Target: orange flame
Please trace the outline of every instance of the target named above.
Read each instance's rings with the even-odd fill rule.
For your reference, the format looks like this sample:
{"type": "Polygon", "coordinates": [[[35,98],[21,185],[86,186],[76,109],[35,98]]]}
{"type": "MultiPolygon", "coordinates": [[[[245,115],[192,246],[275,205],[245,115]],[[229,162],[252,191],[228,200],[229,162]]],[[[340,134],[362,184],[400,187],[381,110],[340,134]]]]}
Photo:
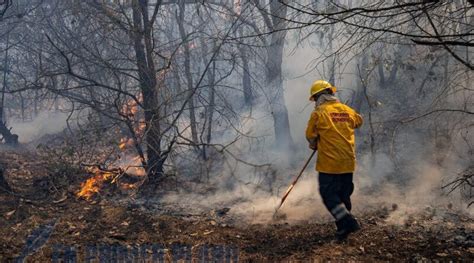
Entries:
{"type": "Polygon", "coordinates": [[[92,168],[91,168],[89,172],[96,174],[91,178],[87,179],[84,183],[81,184],[81,189],[77,194],[77,196],[83,198],[87,200],[91,200],[91,199],[95,194],[99,193],[100,190],[105,181],[112,179],[114,175],[114,173],[106,171],[102,171],[96,167],[92,168]]]}
{"type": "MultiPolygon", "coordinates": [[[[90,200],[95,194],[99,193],[102,187],[106,181],[111,181],[111,183],[118,183],[115,180],[120,174],[125,173],[132,174],[138,176],[143,176],[147,174],[142,164],[142,158],[138,155],[132,156],[130,155],[135,143],[134,139],[126,137],[122,137],[117,145],[121,152],[117,163],[109,167],[110,171],[104,171],[95,166],[87,169],[90,174],[94,175],[81,184],[81,188],[77,195],[78,197],[90,200]]],[[[138,138],[142,137],[145,132],[146,124],[142,117],[138,117],[139,108],[138,104],[135,100],[131,99],[122,106],[121,114],[135,122],[133,129],[138,138]]],[[[126,183],[119,183],[119,186],[125,190],[132,190],[137,188],[138,184],[126,183]]],[[[139,100],[141,101],[142,97],[138,96],[139,100]]]]}

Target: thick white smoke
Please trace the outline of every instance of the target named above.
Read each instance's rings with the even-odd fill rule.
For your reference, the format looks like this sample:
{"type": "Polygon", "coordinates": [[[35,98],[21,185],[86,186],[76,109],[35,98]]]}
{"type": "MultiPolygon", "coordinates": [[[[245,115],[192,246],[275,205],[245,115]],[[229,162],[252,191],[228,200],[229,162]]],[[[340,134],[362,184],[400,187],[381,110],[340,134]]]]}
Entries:
{"type": "Polygon", "coordinates": [[[68,117],[69,113],[57,112],[49,112],[45,111],[37,115],[33,120],[25,122],[18,120],[13,119],[9,121],[8,125],[12,127],[12,133],[17,134],[21,143],[27,143],[39,138],[44,135],[49,134],[54,134],[60,132],[65,129],[67,125],[66,121],[68,117]]]}

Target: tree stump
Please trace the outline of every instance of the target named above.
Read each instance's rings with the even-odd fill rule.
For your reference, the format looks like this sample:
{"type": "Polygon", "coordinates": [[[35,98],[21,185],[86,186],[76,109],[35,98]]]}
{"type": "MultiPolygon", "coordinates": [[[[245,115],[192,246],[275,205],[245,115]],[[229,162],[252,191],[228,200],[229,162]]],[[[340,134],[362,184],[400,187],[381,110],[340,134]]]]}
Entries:
{"type": "Polygon", "coordinates": [[[11,127],[9,130],[6,126],[4,122],[0,121],[0,133],[3,137],[5,141],[5,145],[6,144],[10,146],[18,146],[19,142],[18,143],[19,136],[16,134],[12,134],[11,131],[11,127]]]}

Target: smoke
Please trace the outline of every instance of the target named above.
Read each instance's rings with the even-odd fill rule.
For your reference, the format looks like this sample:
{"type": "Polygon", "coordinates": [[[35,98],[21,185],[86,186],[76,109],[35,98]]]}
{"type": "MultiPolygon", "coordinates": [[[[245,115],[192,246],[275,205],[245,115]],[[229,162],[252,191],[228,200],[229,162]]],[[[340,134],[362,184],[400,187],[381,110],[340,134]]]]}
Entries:
{"type": "MultiPolygon", "coordinates": [[[[292,136],[298,150],[289,154],[276,151],[271,147],[273,129],[270,115],[261,108],[254,108],[251,119],[241,120],[239,128],[242,133],[256,138],[263,137],[265,142],[243,139],[228,149],[243,159],[255,163],[271,163],[270,172],[256,173],[254,168],[235,161],[234,166],[215,171],[212,191],[203,190],[200,194],[181,191],[163,196],[162,202],[188,204],[185,206],[200,212],[225,207],[231,208],[230,213],[242,223],[271,223],[273,215],[282,195],[310,153],[304,135],[307,121],[314,106],[308,100],[308,90],[314,80],[328,78],[315,70],[309,73],[307,67],[315,57],[320,55],[318,51],[308,46],[301,45],[290,55],[288,47],[284,61],[285,83],[285,98],[288,111],[292,136]]],[[[419,125],[405,126],[391,139],[384,130],[379,132],[384,139],[376,145],[376,150],[373,155],[369,150],[368,127],[366,115],[366,123],[361,134],[366,134],[356,138],[358,146],[358,166],[354,175],[355,191],[352,197],[354,215],[363,215],[366,211],[388,207],[394,207],[385,221],[389,224],[403,224],[412,216],[429,210],[440,215],[451,209],[463,213],[474,215],[473,209],[468,209],[457,194],[448,195],[441,187],[454,178],[459,171],[472,160],[460,158],[461,153],[469,151],[460,137],[450,138],[449,147],[436,148],[427,134],[430,128],[423,123],[419,125]]],[[[323,205],[318,191],[317,174],[313,161],[287,199],[280,211],[286,215],[287,222],[294,223],[310,220],[333,220],[323,205]]],[[[339,90],[338,95],[342,101],[346,101],[357,88],[355,77],[344,71],[336,81],[339,90]]],[[[375,121],[385,121],[393,116],[393,109],[384,104],[372,115],[375,121]]],[[[237,135],[230,129],[221,137],[214,139],[223,143],[237,135]]],[[[348,61],[344,68],[350,70],[352,65],[348,61]]]]}
{"type": "Polygon", "coordinates": [[[20,121],[22,120],[13,119],[9,121],[9,124],[12,128],[12,133],[17,134],[21,143],[27,143],[35,140],[45,135],[50,134],[54,134],[60,132],[65,129],[67,125],[66,121],[68,117],[69,113],[57,112],[49,112],[45,111],[38,114],[33,120],[26,122],[20,121]]]}
{"type": "MultiPolygon", "coordinates": [[[[386,154],[376,154],[375,158],[369,154],[362,156],[354,178],[356,188],[353,199],[356,214],[362,214],[369,208],[393,207],[395,211],[391,211],[386,221],[387,223],[401,225],[407,222],[411,217],[421,213],[429,212],[433,216],[442,216],[449,212],[464,213],[474,216],[474,210],[467,207],[467,203],[463,201],[458,192],[449,193],[441,187],[453,179],[464,166],[459,160],[447,160],[441,165],[435,163],[427,156],[423,156],[421,149],[418,156],[412,155],[411,165],[404,167],[398,167],[386,154]]],[[[403,150],[400,154],[412,153],[412,149],[407,149],[405,153],[403,150]]]]}
{"type": "MultiPolygon", "coordinates": [[[[280,201],[281,194],[286,190],[286,186],[281,188],[278,195],[259,188],[254,185],[242,183],[237,185],[232,189],[220,188],[216,192],[210,191],[200,194],[185,192],[170,193],[162,198],[160,202],[172,204],[186,204],[184,209],[197,213],[218,209],[225,207],[231,208],[230,213],[239,223],[270,223],[276,208],[280,201]]],[[[317,191],[317,189],[315,173],[307,172],[295,187],[283,206],[282,205],[281,211],[289,215],[288,222],[296,222],[309,219],[320,212],[325,211],[317,191]]]]}
{"type": "MultiPolygon", "coordinates": [[[[290,53],[294,42],[288,41],[283,64],[284,76],[285,100],[288,111],[292,136],[298,149],[294,152],[280,152],[273,147],[273,122],[270,113],[257,103],[250,113],[245,113],[229,127],[213,133],[212,143],[225,145],[239,136],[239,140],[225,149],[235,156],[226,155],[226,162],[216,161],[216,166],[209,165],[210,181],[202,185],[169,193],[160,198],[160,202],[179,205],[193,214],[229,206],[231,215],[245,223],[269,223],[281,197],[310,154],[304,135],[307,121],[314,106],[308,99],[308,91],[312,82],[317,79],[328,79],[329,73],[319,66],[313,71],[307,67],[312,64],[313,60],[321,55],[317,49],[303,43],[297,49],[290,53]],[[269,166],[254,166],[250,164],[269,164],[269,166]]],[[[353,198],[354,215],[361,215],[370,208],[395,205],[397,209],[388,216],[387,223],[394,224],[403,224],[410,216],[423,211],[428,207],[452,207],[473,214],[473,210],[467,210],[465,205],[457,195],[447,195],[440,187],[455,176],[470,159],[460,160],[458,152],[467,152],[464,141],[459,138],[450,139],[453,146],[448,149],[441,149],[446,156],[440,164],[435,161],[440,149],[433,148],[424,135],[427,128],[409,127],[399,133],[393,156],[389,152],[389,138],[385,134],[385,141],[379,142],[376,153],[368,153],[368,139],[364,137],[357,137],[358,149],[358,167],[354,176],[355,190],[353,198]]],[[[282,207],[281,212],[287,214],[287,222],[299,222],[307,220],[333,220],[323,205],[318,190],[317,175],[313,160],[282,207]]],[[[16,120],[11,120],[12,132],[18,134],[21,142],[30,142],[44,135],[60,132],[66,127],[67,113],[42,112],[33,120],[26,123],[16,120]]],[[[356,90],[357,79],[354,75],[354,63],[343,59],[341,70],[337,75],[335,84],[338,88],[338,95],[343,102],[356,90]]],[[[385,105],[374,111],[374,119],[380,122],[385,121],[393,109],[385,105]]],[[[182,134],[189,138],[188,123],[181,122],[179,129],[186,131],[182,134]]],[[[201,172],[196,168],[199,163],[193,163],[189,169],[190,174],[201,172]]],[[[178,162],[189,162],[189,156],[177,156],[178,162]]],[[[367,115],[365,127],[361,134],[367,135],[367,115]]],[[[267,105],[265,101],[260,105],[267,105]]]]}
{"type": "MultiPolygon", "coordinates": [[[[418,165],[413,171],[413,176],[402,183],[393,182],[388,180],[389,175],[397,172],[395,166],[386,155],[380,154],[375,158],[375,167],[368,167],[364,161],[360,161],[359,168],[354,175],[355,191],[352,197],[354,215],[361,216],[366,212],[385,207],[397,207],[389,215],[385,222],[392,224],[402,225],[412,216],[430,209],[438,215],[442,215],[450,209],[474,215],[473,211],[466,208],[466,204],[461,202],[458,195],[446,195],[441,188],[448,174],[441,168],[427,163],[418,165]]],[[[182,191],[165,195],[160,201],[171,204],[185,204],[183,209],[191,209],[197,213],[228,207],[231,208],[230,214],[240,223],[246,224],[263,223],[272,223],[272,216],[292,178],[288,176],[283,176],[283,172],[275,184],[275,191],[267,191],[246,180],[251,178],[240,178],[245,181],[234,182],[232,188],[224,187],[223,181],[236,179],[225,176],[221,177],[221,181],[210,191],[203,190],[200,194],[182,191]]],[[[323,204],[318,191],[317,173],[312,166],[303,175],[279,211],[286,215],[286,222],[293,223],[300,223],[308,220],[317,221],[328,221],[333,220],[323,204]]],[[[370,156],[363,156],[362,159],[370,159],[370,156]]],[[[292,171],[285,170],[289,175],[292,171]]]]}

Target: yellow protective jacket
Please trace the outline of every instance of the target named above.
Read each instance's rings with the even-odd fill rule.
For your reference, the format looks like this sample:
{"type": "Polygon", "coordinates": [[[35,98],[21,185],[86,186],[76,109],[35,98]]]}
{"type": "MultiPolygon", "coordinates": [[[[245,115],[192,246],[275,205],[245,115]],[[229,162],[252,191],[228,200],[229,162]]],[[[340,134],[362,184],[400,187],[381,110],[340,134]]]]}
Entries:
{"type": "Polygon", "coordinates": [[[310,117],[306,131],[306,137],[309,143],[314,146],[317,144],[318,154],[316,166],[316,170],[320,172],[336,174],[350,173],[355,170],[355,142],[354,129],[359,128],[363,122],[362,117],[350,107],[337,101],[328,101],[315,108],[310,117]]]}

